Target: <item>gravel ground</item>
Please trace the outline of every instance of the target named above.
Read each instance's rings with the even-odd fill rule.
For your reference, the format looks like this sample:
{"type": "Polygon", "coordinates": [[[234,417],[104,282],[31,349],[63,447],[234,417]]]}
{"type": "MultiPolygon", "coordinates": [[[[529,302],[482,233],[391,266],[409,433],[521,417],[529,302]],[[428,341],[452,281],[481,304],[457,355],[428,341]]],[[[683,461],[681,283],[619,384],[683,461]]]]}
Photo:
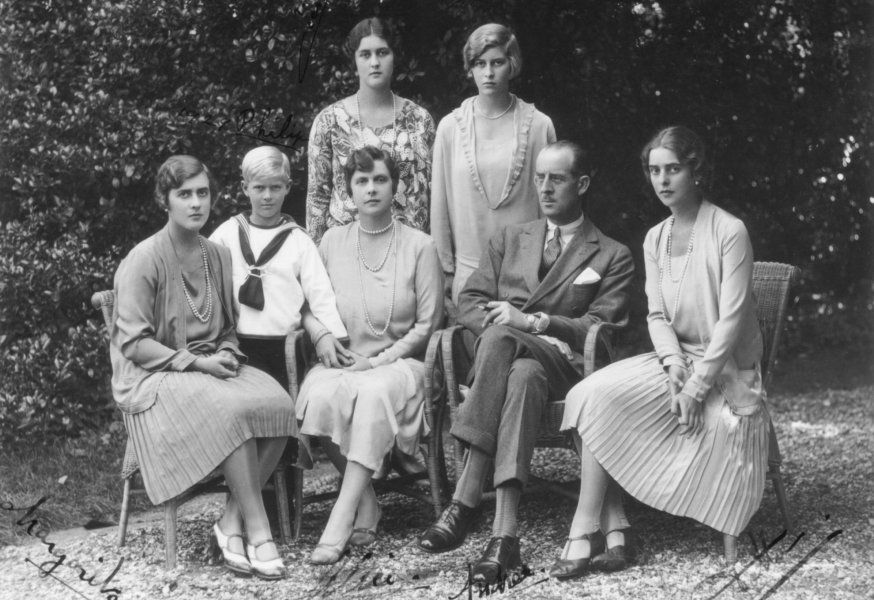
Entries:
{"type": "MultiPolygon", "coordinates": [[[[774,493],[768,485],[762,506],[741,542],[739,563],[727,566],[721,558],[721,536],[704,526],[635,504],[628,506],[638,550],[637,564],[622,573],[590,576],[574,582],[560,583],[547,578],[545,572],[556,557],[573,511],[573,503],[546,491],[533,491],[525,495],[520,513],[523,558],[530,569],[514,587],[491,591],[493,595],[524,598],[725,598],[729,599],[800,598],[874,598],[874,449],[874,386],[848,391],[828,391],[772,398],[771,407],[785,459],[784,476],[796,526],[783,538],[774,493]],[[770,545],[768,553],[756,560],[756,550],[770,545]]],[[[415,549],[415,537],[434,517],[429,507],[397,495],[381,496],[384,515],[377,543],[367,551],[354,550],[335,567],[312,567],[305,562],[331,509],[328,503],[307,506],[300,540],[281,548],[291,577],[273,583],[230,575],[208,555],[208,532],[220,509],[220,498],[213,497],[182,514],[179,526],[179,566],[174,571],[163,570],[163,535],[160,521],[148,521],[133,528],[125,548],[114,547],[115,528],[87,534],[47,538],[56,542],[55,555],[66,554],[68,559],[48,577],[42,577],[33,562],[50,569],[49,547],[35,540],[29,545],[0,547],[0,598],[112,598],[112,592],[100,593],[99,586],[122,558],[123,563],[106,588],[118,588],[120,599],[173,598],[261,599],[350,598],[468,598],[465,588],[467,563],[475,560],[489,537],[494,502],[486,502],[486,516],[466,544],[452,552],[432,557],[415,549]],[[68,568],[74,559],[81,569],[68,568]]],[[[537,451],[535,473],[573,480],[578,467],[573,453],[561,450],[537,451]]],[[[307,491],[331,485],[330,477],[308,477],[307,491]]]]}

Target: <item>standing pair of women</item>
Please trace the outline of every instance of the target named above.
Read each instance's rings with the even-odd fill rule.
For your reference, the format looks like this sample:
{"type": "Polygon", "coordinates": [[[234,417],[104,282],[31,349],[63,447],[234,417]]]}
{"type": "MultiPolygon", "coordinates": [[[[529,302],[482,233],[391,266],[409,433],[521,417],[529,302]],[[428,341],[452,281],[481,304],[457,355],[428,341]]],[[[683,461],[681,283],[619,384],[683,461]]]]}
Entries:
{"type": "Polygon", "coordinates": [[[510,82],[522,72],[522,56],[516,37],[505,25],[485,24],[471,33],[463,49],[464,69],[479,92],[441,120],[435,139],[433,119],[422,107],[391,92],[391,77],[395,63],[396,35],[388,24],[375,17],[359,22],[350,33],[346,47],[354,61],[359,81],[358,92],[325,108],[315,119],[310,135],[307,228],[317,242],[329,227],[349,223],[357,216],[355,206],[345,189],[343,166],[353,150],[369,143],[390,153],[400,168],[399,186],[391,210],[399,221],[433,235],[453,301],[480,260],[484,242],[505,225],[533,220],[541,215],[532,184],[534,160],[541,149],[557,139],[551,119],[510,92],[510,82]]]}

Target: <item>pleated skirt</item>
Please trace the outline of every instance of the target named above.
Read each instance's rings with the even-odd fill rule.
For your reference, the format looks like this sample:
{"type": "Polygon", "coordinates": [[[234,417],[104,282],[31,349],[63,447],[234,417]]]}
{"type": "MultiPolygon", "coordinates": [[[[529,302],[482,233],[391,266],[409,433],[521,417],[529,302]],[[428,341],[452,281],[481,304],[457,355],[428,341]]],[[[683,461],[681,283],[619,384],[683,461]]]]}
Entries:
{"type": "Polygon", "coordinates": [[[614,480],[628,493],[643,503],[674,515],[690,517],[723,533],[739,536],[760,505],[766,476],[768,452],[768,414],[763,408],[748,416],[739,416],[733,413],[719,386],[714,386],[704,402],[704,431],[694,436],[681,435],[677,417],[670,412],[671,398],[668,379],[654,352],[619,361],[596,372],[575,386],[567,395],[562,429],[577,429],[583,442],[614,480]]]}
{"type": "Polygon", "coordinates": [[[272,377],[255,368],[243,365],[236,378],[220,379],[201,372],[163,372],[152,374],[156,402],[144,412],[124,415],[124,421],[138,460],[148,496],[153,503],[159,504],[184,492],[211,472],[232,452],[250,438],[285,437],[298,435],[293,400],[272,377]]]}
{"type": "Polygon", "coordinates": [[[308,373],[301,388],[297,404],[297,414],[300,421],[301,445],[308,450],[310,437],[327,437],[338,446],[343,456],[374,471],[378,471],[386,454],[396,445],[401,452],[412,455],[416,454],[419,438],[427,433],[424,418],[424,365],[418,360],[407,358],[364,371],[349,371],[317,365],[308,373]]]}

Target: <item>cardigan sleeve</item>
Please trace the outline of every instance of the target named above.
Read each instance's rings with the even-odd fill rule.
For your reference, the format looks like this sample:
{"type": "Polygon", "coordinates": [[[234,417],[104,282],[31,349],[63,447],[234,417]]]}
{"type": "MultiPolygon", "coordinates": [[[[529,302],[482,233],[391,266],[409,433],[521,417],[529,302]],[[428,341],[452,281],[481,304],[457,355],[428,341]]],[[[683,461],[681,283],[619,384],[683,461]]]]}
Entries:
{"type": "Polygon", "coordinates": [[[443,118],[438,126],[434,145],[432,167],[430,220],[431,231],[442,268],[443,272],[449,274],[454,273],[455,269],[454,250],[452,239],[452,229],[449,211],[449,197],[451,186],[449,179],[452,170],[449,162],[454,158],[450,148],[451,142],[451,130],[454,126],[451,114],[443,118]]]}
{"type": "Polygon", "coordinates": [[[388,364],[400,358],[413,357],[424,352],[431,335],[441,323],[443,312],[443,274],[434,244],[422,233],[423,243],[418,244],[416,255],[415,272],[410,281],[416,293],[416,320],[412,327],[406,334],[376,356],[369,359],[373,367],[388,364]]]}
{"type": "Polygon", "coordinates": [[[331,142],[331,123],[329,107],[319,113],[312,125],[308,145],[308,180],[306,202],[306,221],[307,229],[313,240],[318,243],[327,228],[327,216],[329,209],[332,190],[332,164],[333,152],[331,142]]]}
{"type": "Polygon", "coordinates": [[[130,361],[149,371],[159,371],[164,370],[183,371],[195,361],[196,356],[185,348],[175,350],[161,343],[156,340],[155,307],[159,284],[159,268],[153,255],[140,248],[135,248],[120,265],[115,278],[115,285],[117,312],[116,320],[117,342],[121,354],[130,361]]]}
{"type": "Polygon", "coordinates": [[[719,241],[721,279],[719,283],[718,296],[719,317],[712,330],[711,336],[703,357],[695,364],[694,371],[685,384],[682,391],[699,401],[703,401],[706,397],[733,351],[741,334],[745,312],[748,308],[752,292],[753,254],[751,243],[747,230],[740,220],[734,218],[722,225],[716,225],[717,229],[714,233],[719,241]]]}
{"type": "Polygon", "coordinates": [[[652,228],[648,233],[643,244],[645,268],[645,289],[648,301],[648,313],[647,320],[649,333],[656,353],[663,367],[667,368],[672,365],[687,366],[687,360],[673,328],[667,323],[666,316],[663,311],[658,284],[660,275],[658,262],[659,242],[663,228],[663,224],[652,228]]]}

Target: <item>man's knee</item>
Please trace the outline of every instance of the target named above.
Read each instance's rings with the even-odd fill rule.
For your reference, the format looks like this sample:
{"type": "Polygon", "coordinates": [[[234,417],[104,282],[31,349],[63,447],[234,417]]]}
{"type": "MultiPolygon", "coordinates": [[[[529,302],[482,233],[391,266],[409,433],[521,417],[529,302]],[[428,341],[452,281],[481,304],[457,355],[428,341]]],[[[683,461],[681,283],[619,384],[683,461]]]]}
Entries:
{"type": "Polygon", "coordinates": [[[491,353],[515,344],[516,337],[514,328],[504,325],[489,325],[477,339],[475,350],[477,354],[484,352],[491,353]]]}
{"type": "Polygon", "coordinates": [[[508,389],[517,388],[523,386],[536,386],[545,390],[548,385],[546,374],[546,370],[540,362],[532,358],[520,358],[513,361],[511,367],[508,382],[508,389]]]}

